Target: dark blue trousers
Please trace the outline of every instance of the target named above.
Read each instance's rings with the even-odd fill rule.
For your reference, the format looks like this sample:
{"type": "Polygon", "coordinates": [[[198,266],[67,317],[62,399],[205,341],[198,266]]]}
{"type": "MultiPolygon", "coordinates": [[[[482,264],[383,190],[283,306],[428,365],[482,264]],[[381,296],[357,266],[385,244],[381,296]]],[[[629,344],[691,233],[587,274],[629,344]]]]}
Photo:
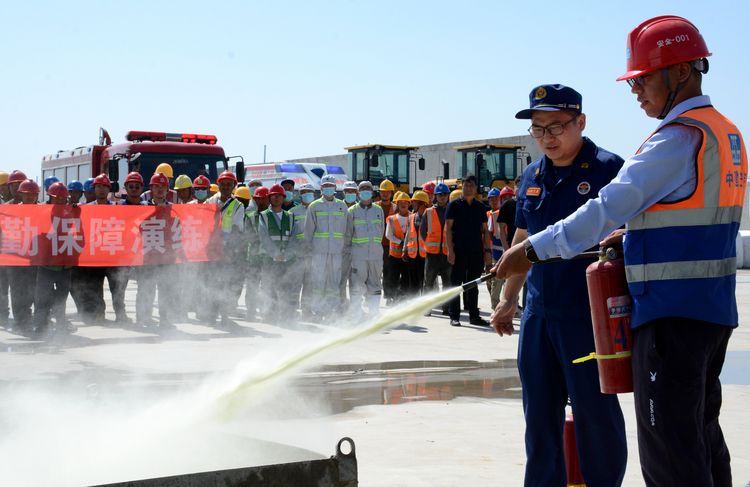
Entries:
{"type": "Polygon", "coordinates": [[[550,320],[534,315],[526,308],[523,314],[519,341],[518,364],[522,386],[526,433],[525,437],[527,457],[525,486],[566,487],[566,471],[563,446],[563,432],[566,402],[569,396],[573,412],[577,445],[582,475],[587,487],[612,487],[621,485],[625,472],[627,457],[627,448],[624,419],[616,395],[601,394],[597,366],[594,360],[573,365],[572,360],[591,354],[595,349],[591,317],[575,320],[550,320]]]}

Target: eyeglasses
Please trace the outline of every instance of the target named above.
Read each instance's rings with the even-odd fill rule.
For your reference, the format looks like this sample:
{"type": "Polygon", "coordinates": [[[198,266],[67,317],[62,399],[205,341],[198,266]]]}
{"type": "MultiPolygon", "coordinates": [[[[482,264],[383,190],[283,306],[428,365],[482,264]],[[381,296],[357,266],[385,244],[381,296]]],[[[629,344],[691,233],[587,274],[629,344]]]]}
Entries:
{"type": "Polygon", "coordinates": [[[127,189],[135,189],[139,190],[142,189],[143,186],[139,184],[131,184],[127,186],[127,189]]]}
{"type": "Polygon", "coordinates": [[[564,127],[574,121],[581,113],[577,114],[567,122],[563,124],[555,124],[549,125],[545,127],[536,126],[532,125],[528,130],[531,136],[535,138],[542,138],[546,132],[553,136],[561,135],[564,131],[564,127]]]}
{"type": "Polygon", "coordinates": [[[640,75],[633,78],[626,80],[629,85],[631,88],[636,84],[642,86],[645,84],[645,80],[644,80],[642,75],[640,75]]]}

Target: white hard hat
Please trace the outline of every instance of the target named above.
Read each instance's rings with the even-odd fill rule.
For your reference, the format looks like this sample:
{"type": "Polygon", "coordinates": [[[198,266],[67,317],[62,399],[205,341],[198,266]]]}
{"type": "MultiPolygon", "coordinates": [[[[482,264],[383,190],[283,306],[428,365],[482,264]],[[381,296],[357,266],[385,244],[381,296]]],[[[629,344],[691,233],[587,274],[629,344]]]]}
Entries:
{"type": "Polygon", "coordinates": [[[312,184],[308,183],[304,183],[298,186],[298,191],[301,193],[303,191],[307,190],[314,191],[312,184]]]}
{"type": "Polygon", "coordinates": [[[321,186],[325,184],[331,184],[336,185],[336,180],[335,176],[331,175],[326,175],[321,178],[321,183],[320,181],[321,186]]]}
{"type": "Polygon", "coordinates": [[[358,189],[368,188],[373,189],[373,185],[372,184],[370,181],[361,181],[359,184],[358,189]]]}
{"type": "Polygon", "coordinates": [[[358,188],[356,182],[354,181],[346,181],[343,186],[344,190],[349,189],[354,189],[356,190],[358,188]]]}

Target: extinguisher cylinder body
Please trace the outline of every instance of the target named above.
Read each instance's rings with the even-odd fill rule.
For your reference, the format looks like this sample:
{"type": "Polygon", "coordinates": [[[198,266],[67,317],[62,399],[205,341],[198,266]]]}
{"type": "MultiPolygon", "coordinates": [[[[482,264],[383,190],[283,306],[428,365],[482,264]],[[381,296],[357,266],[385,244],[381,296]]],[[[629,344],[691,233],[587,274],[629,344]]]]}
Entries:
{"type": "Polygon", "coordinates": [[[574,427],[574,420],[572,414],[567,414],[565,420],[563,433],[564,453],[568,486],[581,486],[585,484],[581,473],[574,427]]]}
{"type": "Polygon", "coordinates": [[[632,300],[628,289],[623,259],[592,263],[587,269],[587,282],[591,309],[601,393],[610,394],[633,392],[632,367],[630,353],[632,349],[632,337],[630,323],[632,300]]]}

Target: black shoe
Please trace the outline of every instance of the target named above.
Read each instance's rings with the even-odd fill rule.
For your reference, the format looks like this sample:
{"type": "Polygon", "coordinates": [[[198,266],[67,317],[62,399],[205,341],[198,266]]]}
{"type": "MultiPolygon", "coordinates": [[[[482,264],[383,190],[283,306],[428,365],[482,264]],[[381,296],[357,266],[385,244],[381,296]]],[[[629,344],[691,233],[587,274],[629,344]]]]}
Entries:
{"type": "Polygon", "coordinates": [[[491,324],[487,321],[480,317],[476,317],[478,318],[471,319],[470,322],[471,325],[488,327],[491,324]]]}
{"type": "Polygon", "coordinates": [[[461,324],[459,320],[455,319],[451,319],[450,321],[450,325],[453,326],[457,326],[455,327],[461,326],[461,324]]]}

